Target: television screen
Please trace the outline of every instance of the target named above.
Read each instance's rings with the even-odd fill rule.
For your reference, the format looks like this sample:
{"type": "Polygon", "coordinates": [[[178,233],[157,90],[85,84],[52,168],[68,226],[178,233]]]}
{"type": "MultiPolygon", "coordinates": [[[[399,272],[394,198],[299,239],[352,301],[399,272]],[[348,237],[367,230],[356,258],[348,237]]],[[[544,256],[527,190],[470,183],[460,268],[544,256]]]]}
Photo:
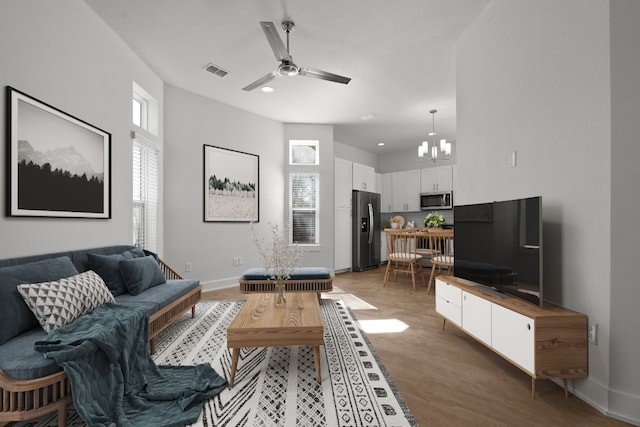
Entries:
{"type": "Polygon", "coordinates": [[[486,286],[490,290],[514,295],[536,304],[542,305],[542,229],[541,196],[521,199],[478,204],[454,206],[454,248],[455,252],[454,265],[454,276],[486,286]]]}

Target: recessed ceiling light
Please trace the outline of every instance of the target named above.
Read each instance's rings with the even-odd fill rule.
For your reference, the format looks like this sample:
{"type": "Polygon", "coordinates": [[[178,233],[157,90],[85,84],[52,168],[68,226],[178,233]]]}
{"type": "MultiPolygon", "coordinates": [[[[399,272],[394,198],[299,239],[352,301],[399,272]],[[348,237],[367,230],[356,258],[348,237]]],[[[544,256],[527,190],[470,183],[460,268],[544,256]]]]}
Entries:
{"type": "Polygon", "coordinates": [[[361,120],[365,121],[373,119],[376,117],[373,113],[369,113],[361,116],[360,117],[361,120]]]}
{"type": "Polygon", "coordinates": [[[384,142],[380,142],[376,145],[380,146],[384,146],[386,144],[384,142]]]}
{"type": "Polygon", "coordinates": [[[261,89],[263,92],[268,93],[274,92],[274,88],[269,86],[263,86],[261,89]]]}

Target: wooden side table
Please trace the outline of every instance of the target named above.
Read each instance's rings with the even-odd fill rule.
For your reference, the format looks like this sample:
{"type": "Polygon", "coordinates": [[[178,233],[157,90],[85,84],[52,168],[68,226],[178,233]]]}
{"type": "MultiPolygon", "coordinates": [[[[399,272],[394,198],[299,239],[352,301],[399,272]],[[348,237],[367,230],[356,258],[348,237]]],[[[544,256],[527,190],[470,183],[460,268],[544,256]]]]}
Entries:
{"type": "Polygon", "coordinates": [[[227,329],[227,347],[233,350],[229,385],[233,387],[240,349],[247,347],[309,346],[313,347],[314,359],[317,380],[321,383],[320,357],[319,346],[324,344],[323,338],[324,330],[317,296],[313,293],[305,292],[290,292],[286,293],[287,303],[282,307],[274,307],[274,293],[256,293],[250,294],[247,300],[227,329]]]}

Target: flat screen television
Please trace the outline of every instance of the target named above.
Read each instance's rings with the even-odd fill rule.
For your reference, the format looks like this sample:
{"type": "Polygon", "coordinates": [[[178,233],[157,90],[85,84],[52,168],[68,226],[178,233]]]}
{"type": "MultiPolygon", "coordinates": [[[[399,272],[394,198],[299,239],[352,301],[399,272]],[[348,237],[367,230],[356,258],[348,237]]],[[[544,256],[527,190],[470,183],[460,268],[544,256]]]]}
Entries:
{"type": "Polygon", "coordinates": [[[454,276],[473,282],[490,293],[511,294],[538,305],[543,306],[542,209],[542,197],[523,198],[523,199],[454,206],[454,276]]]}

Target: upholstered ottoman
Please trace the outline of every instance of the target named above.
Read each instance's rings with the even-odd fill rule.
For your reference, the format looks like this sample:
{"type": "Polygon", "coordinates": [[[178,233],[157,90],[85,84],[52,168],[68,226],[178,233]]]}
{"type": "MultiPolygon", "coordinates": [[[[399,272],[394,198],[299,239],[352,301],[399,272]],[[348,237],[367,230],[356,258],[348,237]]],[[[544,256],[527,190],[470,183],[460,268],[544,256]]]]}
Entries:
{"type": "MultiPolygon", "coordinates": [[[[332,284],[333,279],[328,269],[323,267],[301,267],[295,269],[291,275],[290,279],[285,281],[285,291],[306,291],[319,293],[322,292],[329,292],[333,289],[332,284]]],[[[257,292],[273,292],[275,289],[275,281],[269,279],[264,268],[252,268],[245,271],[239,280],[240,287],[240,291],[244,293],[257,292]]]]}

